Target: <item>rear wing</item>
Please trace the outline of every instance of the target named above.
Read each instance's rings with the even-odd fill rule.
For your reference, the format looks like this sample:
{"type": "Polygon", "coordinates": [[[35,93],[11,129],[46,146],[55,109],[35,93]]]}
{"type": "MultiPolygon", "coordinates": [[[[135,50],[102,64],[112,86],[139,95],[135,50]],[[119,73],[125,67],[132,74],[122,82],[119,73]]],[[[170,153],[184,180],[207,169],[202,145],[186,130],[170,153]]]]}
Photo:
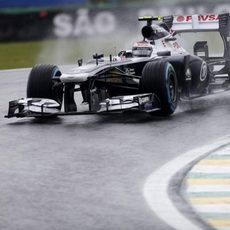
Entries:
{"type": "Polygon", "coordinates": [[[163,20],[166,24],[170,22],[171,23],[170,27],[172,31],[179,33],[186,32],[190,32],[209,31],[217,31],[219,28],[219,15],[215,15],[214,14],[210,15],[184,15],[186,16],[179,15],[173,16],[163,17],[163,20]]]}
{"type": "Polygon", "coordinates": [[[189,15],[181,16],[183,15],[168,16],[162,17],[162,21],[166,24],[171,31],[175,33],[194,32],[216,31],[220,31],[219,32],[222,38],[224,45],[224,57],[227,61],[228,70],[230,71],[230,13],[224,13],[222,14],[218,14],[196,15],[189,15]]]}
{"type": "Polygon", "coordinates": [[[216,31],[230,23],[229,19],[230,15],[229,13],[225,13],[223,14],[219,14],[195,15],[183,15],[185,16],[180,15],[170,16],[166,16],[162,18],[162,21],[167,24],[168,27],[173,31],[177,33],[188,32],[212,31],[216,31]]]}

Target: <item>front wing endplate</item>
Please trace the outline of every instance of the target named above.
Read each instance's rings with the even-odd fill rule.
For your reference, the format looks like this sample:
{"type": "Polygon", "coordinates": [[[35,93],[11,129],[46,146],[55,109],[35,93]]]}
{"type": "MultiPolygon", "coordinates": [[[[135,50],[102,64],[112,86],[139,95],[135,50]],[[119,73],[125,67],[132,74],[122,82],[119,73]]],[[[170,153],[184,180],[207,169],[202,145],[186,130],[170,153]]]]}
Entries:
{"type": "Polygon", "coordinates": [[[9,105],[8,114],[4,117],[8,118],[15,117],[33,117],[47,115],[52,115],[56,114],[60,112],[60,104],[55,101],[55,100],[39,98],[29,98],[23,99],[22,97],[22,99],[11,101],[10,100],[9,105]]]}

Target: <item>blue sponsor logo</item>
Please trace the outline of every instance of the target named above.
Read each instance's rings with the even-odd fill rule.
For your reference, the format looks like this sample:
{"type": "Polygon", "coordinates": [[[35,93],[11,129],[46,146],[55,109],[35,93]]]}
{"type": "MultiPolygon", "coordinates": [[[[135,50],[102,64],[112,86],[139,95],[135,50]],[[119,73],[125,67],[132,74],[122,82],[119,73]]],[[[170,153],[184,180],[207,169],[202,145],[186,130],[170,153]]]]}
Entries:
{"type": "Polygon", "coordinates": [[[19,8],[24,7],[37,7],[54,6],[62,5],[79,4],[85,4],[88,2],[85,0],[32,0],[34,1],[28,0],[0,0],[0,8],[10,8],[15,7],[19,8]]]}

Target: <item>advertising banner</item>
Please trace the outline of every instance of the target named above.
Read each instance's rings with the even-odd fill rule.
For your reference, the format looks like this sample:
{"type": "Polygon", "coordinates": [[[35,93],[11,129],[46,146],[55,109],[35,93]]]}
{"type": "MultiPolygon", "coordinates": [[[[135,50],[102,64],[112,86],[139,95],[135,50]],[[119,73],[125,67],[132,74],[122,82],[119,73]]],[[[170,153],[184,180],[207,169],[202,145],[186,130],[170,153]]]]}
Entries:
{"type": "Polygon", "coordinates": [[[18,8],[27,7],[39,7],[56,6],[60,5],[77,4],[86,4],[87,2],[87,0],[50,0],[35,0],[31,1],[27,0],[7,0],[0,0],[0,9],[3,8],[10,8],[14,7],[18,8]]]}
{"type": "Polygon", "coordinates": [[[0,41],[32,40],[63,38],[74,38],[90,36],[101,36],[116,33],[125,33],[129,34],[137,30],[139,24],[137,20],[138,16],[150,15],[159,16],[163,16],[175,14],[179,15],[204,14],[211,15],[203,19],[209,21],[213,19],[212,15],[223,12],[230,12],[230,3],[207,4],[203,3],[199,5],[186,4],[170,5],[151,5],[140,7],[123,7],[107,9],[94,9],[80,8],[63,11],[58,10],[54,11],[43,11],[20,14],[15,14],[0,13],[0,41]]]}

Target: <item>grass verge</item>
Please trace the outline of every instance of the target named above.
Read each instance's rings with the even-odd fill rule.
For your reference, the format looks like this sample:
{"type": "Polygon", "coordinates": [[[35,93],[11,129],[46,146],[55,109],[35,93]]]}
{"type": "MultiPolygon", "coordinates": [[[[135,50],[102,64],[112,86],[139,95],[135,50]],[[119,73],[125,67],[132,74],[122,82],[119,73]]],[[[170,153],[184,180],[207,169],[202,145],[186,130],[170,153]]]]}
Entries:
{"type": "MultiPolygon", "coordinates": [[[[77,59],[82,58],[86,61],[88,59],[92,57],[94,53],[109,55],[109,54],[116,55],[120,51],[119,47],[125,48],[124,43],[121,39],[111,38],[98,38],[76,39],[49,40],[40,41],[20,42],[8,42],[0,43],[0,69],[8,69],[30,67],[36,64],[41,63],[45,63],[56,64],[60,65],[77,63],[77,59]]],[[[127,43],[130,45],[131,43],[127,43]]]]}

